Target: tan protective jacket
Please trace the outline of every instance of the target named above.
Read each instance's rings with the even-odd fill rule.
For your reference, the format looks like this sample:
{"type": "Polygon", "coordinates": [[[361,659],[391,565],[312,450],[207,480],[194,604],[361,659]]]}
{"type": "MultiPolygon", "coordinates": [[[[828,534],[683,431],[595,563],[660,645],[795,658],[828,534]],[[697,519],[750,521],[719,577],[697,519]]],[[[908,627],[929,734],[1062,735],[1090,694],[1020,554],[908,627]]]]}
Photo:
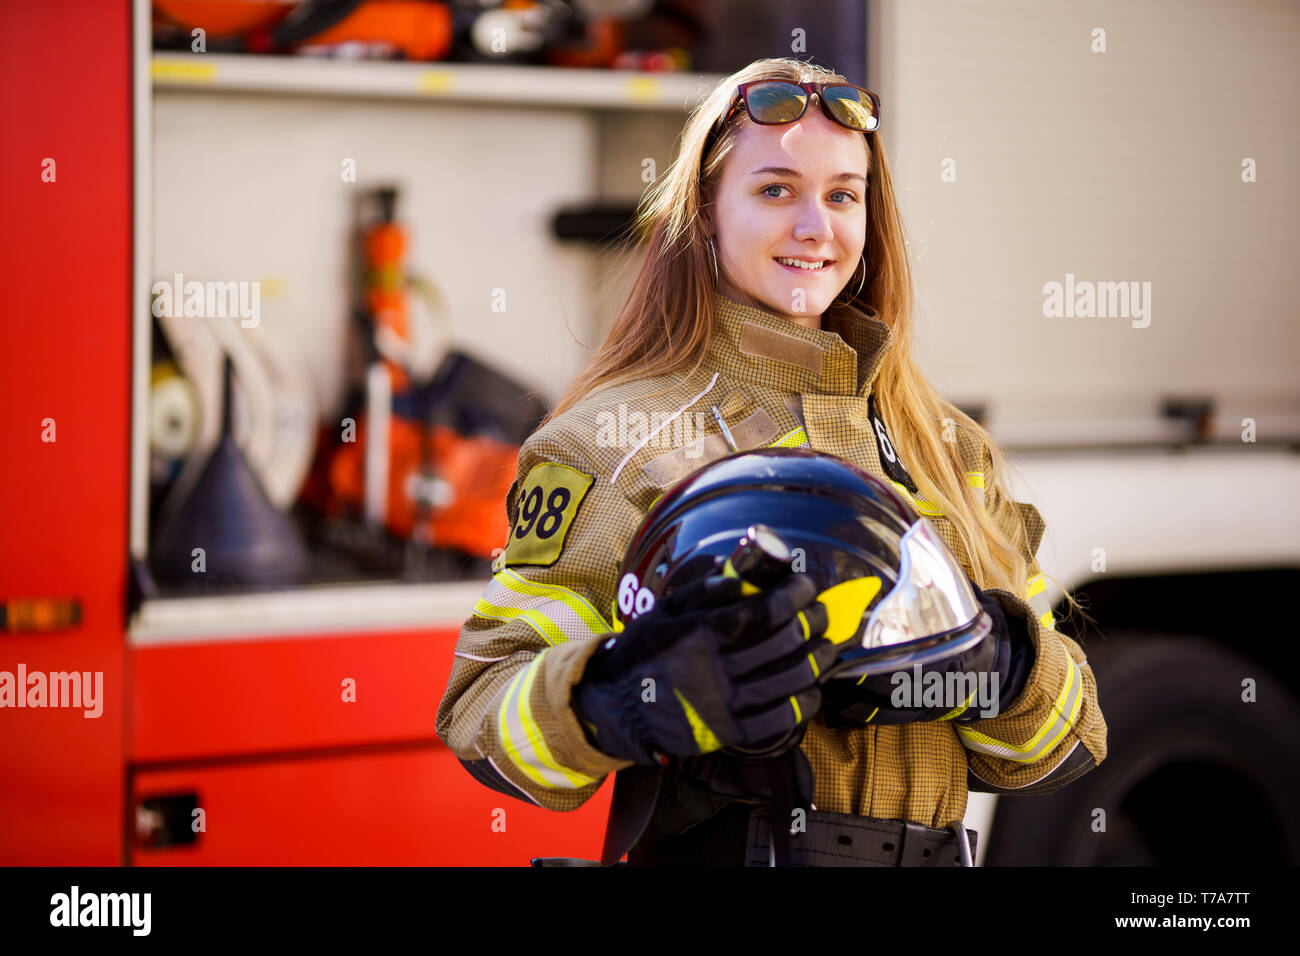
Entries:
{"type": "MultiPolygon", "coordinates": [[[[810,330],[784,317],[718,296],[718,324],[708,356],[695,373],[665,376],[600,390],[541,428],[524,443],[507,505],[512,530],[493,577],[459,636],[453,670],[437,715],[436,732],[477,779],[489,786],[556,810],[573,810],[590,797],[607,774],[630,765],[592,747],[571,706],[570,695],[611,616],[619,567],[631,537],[653,502],[683,476],[730,451],[712,410],[715,406],[739,448],[803,445],[839,456],[907,491],[885,424],[872,418],[871,387],[891,335],[887,324],[852,307],[834,307],[823,316],[823,330],[810,330]]],[[[832,729],[815,716],[801,745],[816,774],[815,808],[942,827],[964,815],[969,789],[1020,794],[1052,790],[1090,770],[1106,756],[1106,732],[1092,671],[1077,643],[1055,630],[1035,554],[1045,528],[1034,506],[1005,500],[994,492],[983,503],[996,522],[1021,542],[1032,575],[1024,598],[993,590],[1008,613],[1026,618],[1036,657],[1026,685],[1011,706],[996,716],[965,724],[942,721],[832,729]]],[[[958,428],[957,439],[969,482],[982,496],[991,461],[983,444],[958,428]]],[[[970,575],[970,562],[949,521],[935,506],[911,494],[970,575]]]]}

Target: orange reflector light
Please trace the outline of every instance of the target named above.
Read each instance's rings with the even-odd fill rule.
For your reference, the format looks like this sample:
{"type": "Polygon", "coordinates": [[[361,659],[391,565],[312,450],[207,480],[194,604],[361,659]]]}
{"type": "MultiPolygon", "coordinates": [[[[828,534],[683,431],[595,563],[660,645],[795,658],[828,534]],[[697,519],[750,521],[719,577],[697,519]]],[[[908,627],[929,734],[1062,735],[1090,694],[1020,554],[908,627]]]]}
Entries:
{"type": "Polygon", "coordinates": [[[74,598],[43,598],[39,599],[13,599],[0,603],[0,631],[13,633],[50,631],[74,627],[81,622],[81,602],[74,598]]]}

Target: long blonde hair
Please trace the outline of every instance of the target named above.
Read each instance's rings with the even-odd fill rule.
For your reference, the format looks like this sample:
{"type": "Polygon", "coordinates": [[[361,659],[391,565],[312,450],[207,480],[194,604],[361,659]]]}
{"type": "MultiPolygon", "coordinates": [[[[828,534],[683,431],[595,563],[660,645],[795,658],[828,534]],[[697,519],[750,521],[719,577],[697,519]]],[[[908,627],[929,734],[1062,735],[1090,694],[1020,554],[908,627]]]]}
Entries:
{"type": "MultiPolygon", "coordinates": [[[[682,132],[677,155],[669,169],[645,192],[636,216],[632,241],[646,252],[627,299],[601,346],[566,390],[547,420],[559,415],[592,392],[623,383],[697,367],[707,351],[714,326],[717,285],[702,208],[707,208],[741,125],[751,121],[741,108],[720,132],[705,157],[710,131],[728,109],[737,84],[760,79],[783,79],[798,82],[849,82],[829,69],[790,58],[757,60],[721,82],[691,113],[682,132]]],[[[1005,459],[983,427],[937,393],[918,368],[913,357],[913,285],[901,222],[880,132],[864,135],[868,150],[867,227],[864,254],[867,274],[851,303],[864,311],[874,311],[892,330],[890,345],[882,359],[874,389],[877,405],[922,495],[949,517],[970,558],[976,583],[983,588],[1002,587],[1021,597],[1026,591],[1027,563],[1018,546],[991,521],[967,479],[954,441],[942,441],[945,427],[965,428],[990,447],[994,473],[985,476],[985,495],[1006,494],[1005,459]]],[[[859,288],[857,273],[846,288],[859,288]]]]}

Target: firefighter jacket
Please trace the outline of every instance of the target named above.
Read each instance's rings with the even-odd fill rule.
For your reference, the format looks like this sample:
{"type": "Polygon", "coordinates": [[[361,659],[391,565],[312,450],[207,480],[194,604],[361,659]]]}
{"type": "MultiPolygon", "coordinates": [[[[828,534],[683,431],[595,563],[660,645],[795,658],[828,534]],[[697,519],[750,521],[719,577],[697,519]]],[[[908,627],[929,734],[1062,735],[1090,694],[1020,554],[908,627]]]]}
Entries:
{"type": "MultiPolygon", "coordinates": [[[[630,765],[593,748],[571,705],[571,691],[610,623],[621,560],[644,515],[661,494],[705,463],[731,453],[722,426],[740,449],[800,445],[839,456],[896,485],[935,526],[969,575],[971,562],[944,513],[918,495],[871,400],[872,385],[891,336],[886,323],[851,306],[831,307],[819,331],[719,295],[717,322],[708,354],[697,369],[598,390],[539,429],[523,445],[508,500],[508,545],[493,565],[495,573],[460,632],[452,672],[437,714],[436,733],[484,785],[556,810],[574,810],[593,794],[607,774],[630,765]]],[[[1034,506],[1005,499],[984,482],[992,462],[982,441],[958,429],[955,437],[968,479],[994,520],[1018,541],[1031,567],[1026,595],[991,590],[1008,613],[1026,619],[1035,659],[1022,692],[1002,713],[967,724],[947,720],[832,728],[815,715],[801,745],[814,770],[816,809],[943,827],[964,816],[969,789],[1016,794],[1049,792],[1087,772],[1106,756],[1106,729],[1092,672],[1078,643],[1056,631],[1035,554],[1045,528],[1034,506]]]]}

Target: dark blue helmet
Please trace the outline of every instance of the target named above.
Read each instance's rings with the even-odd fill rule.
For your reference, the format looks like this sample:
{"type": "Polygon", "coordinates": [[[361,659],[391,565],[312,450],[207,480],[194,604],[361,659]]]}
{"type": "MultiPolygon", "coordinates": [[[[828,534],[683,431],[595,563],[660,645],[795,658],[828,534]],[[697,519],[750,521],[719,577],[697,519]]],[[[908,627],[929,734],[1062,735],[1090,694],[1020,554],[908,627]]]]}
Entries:
{"type": "Polygon", "coordinates": [[[647,610],[678,586],[712,573],[736,574],[758,587],[791,572],[812,575],[830,619],[825,635],[840,647],[839,654],[826,679],[858,679],[867,674],[886,673],[944,659],[973,647],[988,633],[991,623],[981,608],[966,574],[934,528],[892,486],[842,459],[803,448],[769,448],[736,453],[706,465],[666,492],[651,508],[631,542],[620,571],[615,599],[615,628],[647,610]]]}

